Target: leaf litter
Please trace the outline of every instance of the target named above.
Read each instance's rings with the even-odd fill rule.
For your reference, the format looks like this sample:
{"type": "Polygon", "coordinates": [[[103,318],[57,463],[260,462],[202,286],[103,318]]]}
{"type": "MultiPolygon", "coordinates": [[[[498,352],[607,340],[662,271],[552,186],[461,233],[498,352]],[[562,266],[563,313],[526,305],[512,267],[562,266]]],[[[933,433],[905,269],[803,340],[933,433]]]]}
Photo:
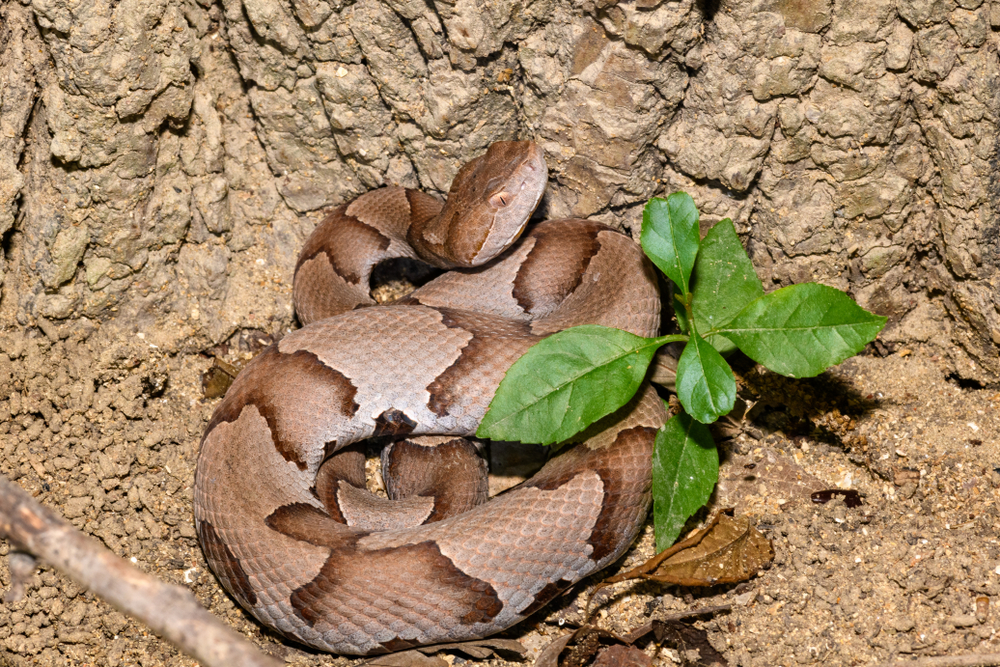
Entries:
{"type": "Polygon", "coordinates": [[[661,583],[685,586],[709,586],[742,582],[752,577],[761,570],[769,566],[774,558],[774,549],[769,539],[752,526],[749,517],[733,518],[720,511],[707,526],[668,549],[654,556],[638,567],[606,579],[604,585],[635,579],[645,579],[661,583]]]}

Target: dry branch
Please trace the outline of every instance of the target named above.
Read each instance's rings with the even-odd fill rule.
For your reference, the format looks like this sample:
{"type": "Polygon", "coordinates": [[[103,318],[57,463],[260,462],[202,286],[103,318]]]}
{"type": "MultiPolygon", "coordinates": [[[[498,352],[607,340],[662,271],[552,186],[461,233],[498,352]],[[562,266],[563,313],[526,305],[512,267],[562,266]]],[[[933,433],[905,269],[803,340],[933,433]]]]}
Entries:
{"type": "Polygon", "coordinates": [[[956,656],[938,656],[921,658],[916,660],[896,661],[891,661],[884,667],[991,667],[1000,665],[1000,654],[971,654],[956,656]]]}
{"type": "MultiPolygon", "coordinates": [[[[17,485],[0,475],[0,535],[10,540],[14,547],[38,557],[123,612],[143,622],[157,634],[207,667],[242,665],[250,667],[279,667],[282,663],[261,653],[244,638],[201,607],[191,592],[181,587],[168,584],[138,570],[91,538],[74,528],[54,512],[38,503],[17,485]]],[[[12,563],[12,591],[16,596],[16,590],[32,572],[33,568],[26,568],[24,557],[14,556],[12,563]]]]}

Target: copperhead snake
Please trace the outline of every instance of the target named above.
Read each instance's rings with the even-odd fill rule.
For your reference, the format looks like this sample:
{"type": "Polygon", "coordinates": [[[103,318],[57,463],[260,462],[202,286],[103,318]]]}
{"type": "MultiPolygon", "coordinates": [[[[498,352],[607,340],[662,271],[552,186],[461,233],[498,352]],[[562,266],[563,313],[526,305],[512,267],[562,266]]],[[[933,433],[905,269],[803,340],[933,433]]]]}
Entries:
{"type": "Polygon", "coordinates": [[[202,440],[194,490],[196,529],[209,564],[229,593],[264,624],[303,644],[335,653],[366,655],[426,644],[482,638],[518,623],[577,581],[618,559],[635,538],[650,504],[650,458],[655,432],[666,419],[661,401],[647,384],[627,406],[593,425],[526,482],[489,500],[485,493],[485,467],[465,437],[473,435],[505,371],[529,346],[553,332],[582,323],[605,324],[646,336],[657,335],[661,304],[653,270],[631,238],[595,222],[576,219],[542,221],[518,239],[545,190],[547,170],[541,148],[526,141],[497,143],[459,170],[445,203],[419,191],[395,187],[376,189],[334,210],[311,234],[298,260],[294,284],[295,308],[304,325],[257,356],[239,375],[215,411],[202,440]],[[376,263],[402,255],[452,269],[395,304],[370,308],[369,277],[376,263]],[[364,455],[353,444],[374,436],[410,437],[386,448],[381,458],[391,501],[365,492],[364,455]],[[413,479],[389,483],[398,469],[417,469],[413,479]],[[448,478],[463,482],[456,491],[443,490],[448,478]]]}

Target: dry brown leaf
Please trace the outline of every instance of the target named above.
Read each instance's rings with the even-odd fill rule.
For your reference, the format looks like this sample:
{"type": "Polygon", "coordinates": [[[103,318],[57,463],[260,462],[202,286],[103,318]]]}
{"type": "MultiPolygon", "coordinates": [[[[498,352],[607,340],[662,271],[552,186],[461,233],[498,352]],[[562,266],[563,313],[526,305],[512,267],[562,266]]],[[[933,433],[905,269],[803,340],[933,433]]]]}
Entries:
{"type": "Polygon", "coordinates": [[[534,662],[533,667],[559,667],[558,662],[559,656],[573,638],[575,633],[569,633],[555,639],[546,646],[540,653],[534,662]]]}
{"type": "Polygon", "coordinates": [[[620,640],[614,634],[594,626],[586,625],[578,629],[573,634],[573,643],[562,663],[561,667],[582,667],[588,664],[601,647],[600,643],[602,639],[611,640],[620,640]]]}
{"type": "Polygon", "coordinates": [[[590,662],[600,649],[602,640],[606,641],[625,642],[622,638],[610,632],[591,625],[583,625],[571,634],[560,637],[549,644],[539,655],[535,662],[533,667],[582,667],[590,662]],[[560,662],[558,657],[569,647],[564,659],[560,662]]]}
{"type": "Polygon", "coordinates": [[[476,659],[484,659],[496,655],[498,651],[508,652],[522,657],[528,652],[521,643],[515,640],[499,638],[493,638],[437,645],[419,648],[416,650],[429,655],[443,650],[460,652],[476,659]]]}
{"type": "MultiPolygon", "coordinates": [[[[712,616],[716,614],[729,612],[732,608],[731,604],[726,604],[693,609],[683,612],[667,615],[656,620],[661,622],[672,621],[683,621],[690,622],[702,616],[712,616]]],[[[641,639],[646,635],[653,631],[652,620],[650,622],[633,630],[621,638],[625,643],[631,645],[641,639]]]]}
{"type": "Polygon", "coordinates": [[[684,549],[662,561],[654,572],[643,577],[664,583],[690,586],[705,586],[740,582],[749,579],[761,569],[771,563],[774,557],[774,551],[770,540],[752,526],[748,517],[733,518],[720,514],[717,522],[706,530],[704,537],[694,546],[684,549]]]}
{"type": "Polygon", "coordinates": [[[203,398],[210,399],[222,397],[239,373],[251,359],[276,341],[276,337],[259,331],[250,331],[243,332],[228,341],[203,351],[213,359],[213,365],[202,374],[203,398]]]}
{"type": "Polygon", "coordinates": [[[652,659],[642,651],[636,648],[622,645],[615,645],[602,650],[593,664],[593,667],[652,667],[652,659]]]}
{"type": "Polygon", "coordinates": [[[730,510],[722,510],[712,519],[706,527],[651,558],[633,569],[607,578],[595,587],[590,598],[591,602],[597,599],[598,593],[611,584],[642,578],[654,572],[661,562],[681,551],[696,546],[718,522],[722,513],[730,510]]]}
{"type": "Polygon", "coordinates": [[[204,399],[212,399],[220,397],[224,395],[241,369],[223,360],[218,357],[213,357],[213,365],[202,376],[202,386],[204,399]]]}
{"type": "Polygon", "coordinates": [[[729,663],[709,642],[707,632],[686,623],[675,621],[661,621],[653,620],[653,629],[657,642],[677,650],[680,658],[682,667],[728,667],[729,663]]]}
{"type": "Polygon", "coordinates": [[[449,667],[449,663],[439,656],[427,656],[415,650],[408,650],[402,652],[390,654],[373,658],[363,664],[370,667],[449,667]]]}
{"type": "Polygon", "coordinates": [[[633,569],[606,579],[600,586],[638,578],[685,586],[706,586],[743,581],[750,578],[774,559],[774,552],[770,540],[754,528],[747,517],[732,518],[720,511],[705,528],[633,569]]]}

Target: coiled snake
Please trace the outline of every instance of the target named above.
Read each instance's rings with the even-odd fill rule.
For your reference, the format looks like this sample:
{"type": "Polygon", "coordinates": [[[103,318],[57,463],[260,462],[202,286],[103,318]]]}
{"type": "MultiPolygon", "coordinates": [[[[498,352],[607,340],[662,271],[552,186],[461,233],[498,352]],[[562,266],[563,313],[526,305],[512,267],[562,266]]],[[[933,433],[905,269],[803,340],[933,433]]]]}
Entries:
{"type": "Polygon", "coordinates": [[[650,457],[655,431],[665,419],[662,403],[647,384],[627,406],[587,429],[576,446],[565,448],[528,481],[491,499],[485,498],[484,465],[464,437],[473,435],[505,371],[528,347],[550,333],[578,324],[597,323],[652,337],[658,332],[660,301],[654,271],[633,240],[598,223],[575,219],[542,221],[517,240],[545,190],[547,171],[541,149],[528,142],[499,142],[460,169],[445,204],[425,193],[392,186],[372,191],[333,211],[311,235],[297,263],[293,298],[303,326],[260,354],[242,371],[215,412],[202,440],[194,491],[196,527],[209,564],[232,596],[263,623],[304,644],[342,654],[373,654],[424,644],[480,638],[516,624],[575,582],[617,559],[634,539],[650,504],[650,457]],[[370,308],[369,278],[374,265],[392,257],[412,257],[451,270],[396,304],[370,308]],[[374,436],[410,436],[382,453],[390,501],[365,492],[363,454],[352,444],[374,436]]]}

